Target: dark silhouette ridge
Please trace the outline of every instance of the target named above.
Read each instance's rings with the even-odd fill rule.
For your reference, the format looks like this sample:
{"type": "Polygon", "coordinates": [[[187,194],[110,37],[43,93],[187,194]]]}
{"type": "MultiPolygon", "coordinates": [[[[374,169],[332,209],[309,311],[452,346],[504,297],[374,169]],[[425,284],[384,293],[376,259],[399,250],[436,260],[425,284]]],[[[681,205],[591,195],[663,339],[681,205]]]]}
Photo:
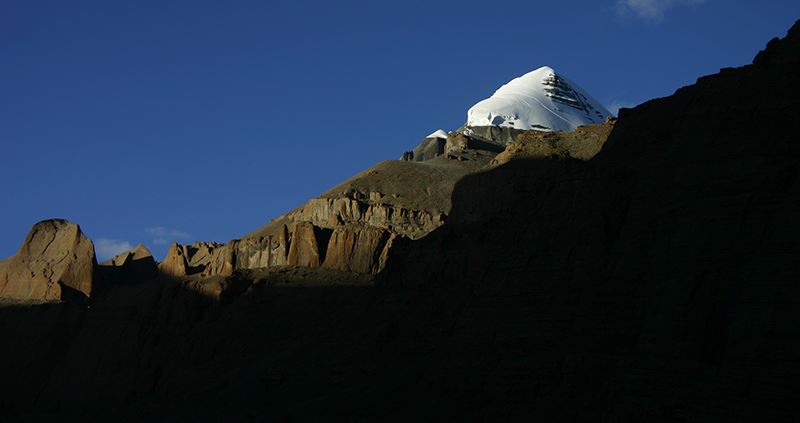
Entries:
{"type": "Polygon", "coordinates": [[[621,115],[602,152],[593,160],[512,161],[499,168],[460,180],[453,194],[453,212],[445,225],[419,241],[398,243],[390,254],[381,284],[388,287],[421,287],[434,292],[447,289],[469,293],[464,308],[502,339],[505,325],[520,329],[495,348],[526,350],[516,376],[547,391],[562,393],[554,398],[531,394],[527,401],[535,406],[534,417],[570,419],[563,414],[547,414],[548,406],[603,420],[642,421],[792,421],[798,413],[799,333],[791,322],[798,321],[800,233],[800,144],[792,116],[800,115],[800,26],[796,24],[785,40],[773,41],[752,65],[708,76],[666,98],[651,101],[621,115]]]}
{"type": "Polygon", "coordinates": [[[774,42],[754,65],[703,78],[671,97],[646,103],[621,117],[603,151],[595,160],[513,160],[498,168],[462,179],[453,194],[453,208],[446,224],[419,241],[397,240],[377,286],[324,286],[331,276],[313,269],[295,269],[304,287],[248,272],[205,282],[161,277],[159,281],[112,284],[93,295],[88,308],[69,303],[0,308],[0,398],[0,414],[11,420],[88,420],[111,417],[120,421],[342,420],[549,421],[795,421],[800,388],[799,263],[800,151],[792,117],[798,116],[798,26],[786,40],[774,42]]]}

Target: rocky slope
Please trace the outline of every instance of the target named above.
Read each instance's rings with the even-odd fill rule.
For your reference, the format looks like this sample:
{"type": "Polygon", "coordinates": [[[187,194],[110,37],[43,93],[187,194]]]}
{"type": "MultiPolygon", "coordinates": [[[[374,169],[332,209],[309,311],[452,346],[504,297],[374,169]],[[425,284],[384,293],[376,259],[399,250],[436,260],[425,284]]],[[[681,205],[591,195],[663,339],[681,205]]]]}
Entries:
{"type": "Polygon", "coordinates": [[[517,131],[513,134],[523,138],[506,149],[481,137],[467,135],[460,130],[446,136],[441,152],[425,161],[387,161],[370,168],[244,237],[224,244],[200,243],[187,246],[173,245],[161,265],[162,271],[177,277],[190,275],[229,276],[236,270],[284,266],[322,267],[328,269],[373,274],[383,269],[388,252],[397,238],[419,239],[444,224],[451,209],[451,198],[456,181],[513,157],[537,153],[538,157],[567,156],[588,160],[598,152],[614,124],[610,123],[581,127],[576,131],[564,133],[546,133],[538,131],[517,131]],[[533,146],[533,139],[560,140],[548,152],[533,146]]]}
{"type": "Polygon", "coordinates": [[[163,272],[178,277],[190,275],[215,276],[230,276],[235,270],[283,266],[321,267],[328,269],[373,274],[383,269],[387,252],[397,237],[419,238],[443,224],[450,209],[450,196],[457,180],[486,166],[494,155],[492,153],[471,161],[454,161],[439,157],[425,162],[387,161],[366,170],[298,208],[273,220],[263,227],[244,237],[224,244],[198,243],[187,246],[173,244],[161,265],[163,272]]]}
{"type": "MultiPolygon", "coordinates": [[[[800,412],[800,352],[798,267],[800,226],[800,142],[792,123],[800,108],[800,22],[781,40],[772,40],[751,66],[726,70],[622,114],[616,124],[587,130],[588,150],[568,135],[523,137],[491,168],[457,177],[400,161],[381,165],[328,192],[320,199],[356,199],[359,205],[447,211],[447,220],[422,238],[412,236],[424,221],[394,225],[323,204],[306,211],[296,210],[235,243],[174,246],[175,268],[237,266],[241,259],[272,261],[272,250],[239,256],[242,245],[256,245],[277,231],[280,256],[308,266],[231,270],[231,275],[182,280],[166,277],[115,284],[92,293],[90,308],[73,302],[0,307],[0,374],[0,417],[10,421],[78,420],[155,421],[307,420],[384,421],[388,420],[614,422],[760,421],[794,422],[800,412]],[[399,231],[376,287],[366,275],[324,268],[336,229],[357,222],[362,229],[399,231]],[[452,198],[420,195],[428,186],[395,180],[407,173],[428,178],[434,192],[454,184],[452,198]],[[595,148],[603,148],[591,161],[581,155],[595,148]],[[389,186],[396,195],[369,196],[389,186]],[[604,144],[597,135],[612,131],[604,144]]],[[[459,160],[442,159],[441,166],[473,164],[468,153],[459,160]]]]}
{"type": "MultiPolygon", "coordinates": [[[[545,67],[514,80],[502,87],[492,97],[471,108],[467,126],[451,134],[439,129],[428,136],[413,150],[404,154],[401,161],[387,161],[369,169],[243,238],[220,244],[203,242],[190,245],[172,245],[160,267],[163,272],[174,277],[198,276],[231,276],[235,270],[285,266],[321,267],[329,269],[374,274],[383,269],[387,255],[397,237],[420,238],[443,224],[450,209],[450,198],[455,182],[466,175],[482,170],[494,157],[519,136],[531,133],[531,137],[542,130],[570,130],[582,124],[602,121],[609,113],[577,86],[545,67]],[[537,125],[516,125],[513,120],[484,122],[476,117],[478,109],[496,114],[514,109],[518,115],[524,109],[525,118],[547,123],[552,127],[537,125]],[[531,98],[536,98],[540,107],[531,107],[531,98]]],[[[580,156],[587,160],[599,151],[598,138],[592,135],[589,148],[580,146],[581,140],[592,131],[584,131],[572,136],[571,149],[585,148],[580,156]]],[[[518,143],[515,151],[507,154],[522,154],[518,143]]],[[[601,136],[603,142],[608,131],[601,136]]]]}

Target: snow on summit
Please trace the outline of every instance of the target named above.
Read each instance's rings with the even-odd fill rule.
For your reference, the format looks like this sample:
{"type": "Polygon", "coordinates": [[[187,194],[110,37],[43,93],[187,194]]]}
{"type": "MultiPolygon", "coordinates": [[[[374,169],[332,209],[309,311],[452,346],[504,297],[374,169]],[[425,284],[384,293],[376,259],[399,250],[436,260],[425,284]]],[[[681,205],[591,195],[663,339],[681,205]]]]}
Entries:
{"type": "Polygon", "coordinates": [[[479,102],[469,109],[467,127],[488,126],[506,127],[524,130],[559,131],[571,131],[581,125],[603,122],[611,113],[581,88],[559,74],[552,68],[545,66],[514,79],[501,87],[490,97],[479,102]]]}

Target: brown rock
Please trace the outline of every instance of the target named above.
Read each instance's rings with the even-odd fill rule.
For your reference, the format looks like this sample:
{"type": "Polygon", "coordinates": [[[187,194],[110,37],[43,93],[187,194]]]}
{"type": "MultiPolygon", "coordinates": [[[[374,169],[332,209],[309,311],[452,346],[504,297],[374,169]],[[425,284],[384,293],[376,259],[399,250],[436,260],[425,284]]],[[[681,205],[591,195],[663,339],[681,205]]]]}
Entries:
{"type": "Polygon", "coordinates": [[[492,126],[470,126],[464,130],[472,140],[479,141],[496,145],[504,146],[514,141],[519,134],[527,132],[538,132],[536,131],[527,131],[513,128],[492,126]]]}
{"type": "Polygon", "coordinates": [[[175,277],[183,277],[188,275],[188,265],[185,254],[185,249],[180,245],[176,243],[172,243],[163,261],[159,265],[159,271],[165,275],[175,277]]]}
{"type": "Polygon", "coordinates": [[[184,253],[189,267],[187,270],[191,273],[197,273],[205,271],[211,260],[215,250],[223,246],[223,244],[212,242],[196,242],[184,247],[184,253]]]}
{"type": "Polygon", "coordinates": [[[461,156],[469,147],[470,138],[460,132],[454,132],[448,136],[444,148],[445,156],[449,158],[457,158],[461,156]]]}
{"type": "Polygon", "coordinates": [[[236,248],[240,240],[231,240],[223,247],[215,250],[208,268],[206,274],[211,275],[228,276],[232,274],[236,265],[236,248]]]}
{"type": "Polygon", "coordinates": [[[54,219],[40,222],[33,226],[21,248],[16,255],[0,263],[0,298],[19,300],[52,301],[74,298],[84,299],[92,295],[96,260],[93,243],[82,232],[79,226],[62,219],[54,219]]]}
{"type": "Polygon", "coordinates": [[[154,262],[152,254],[146,247],[139,243],[135,248],[126,252],[120,254],[100,264],[102,266],[124,267],[132,262],[144,260],[154,262]]]}
{"type": "Polygon", "coordinates": [[[571,158],[586,161],[591,159],[600,152],[614,127],[616,119],[607,119],[603,124],[580,126],[575,131],[565,132],[554,132],[526,131],[518,133],[516,140],[508,144],[505,150],[496,156],[491,164],[496,165],[503,164],[515,159],[571,158]]]}
{"type": "Polygon", "coordinates": [[[305,222],[299,222],[294,225],[291,242],[287,259],[289,265],[312,267],[319,267],[322,261],[320,257],[319,246],[315,233],[315,227],[311,223],[305,222]]]}
{"type": "Polygon", "coordinates": [[[150,251],[144,246],[139,243],[134,249],[118,255],[109,260],[99,264],[97,268],[104,283],[113,283],[143,281],[155,278],[158,274],[158,267],[150,251]]]}
{"type": "Polygon", "coordinates": [[[364,273],[377,273],[382,267],[384,262],[382,257],[388,245],[388,241],[396,235],[386,230],[368,227],[351,226],[338,228],[333,231],[327,249],[323,267],[331,269],[364,273]]]}

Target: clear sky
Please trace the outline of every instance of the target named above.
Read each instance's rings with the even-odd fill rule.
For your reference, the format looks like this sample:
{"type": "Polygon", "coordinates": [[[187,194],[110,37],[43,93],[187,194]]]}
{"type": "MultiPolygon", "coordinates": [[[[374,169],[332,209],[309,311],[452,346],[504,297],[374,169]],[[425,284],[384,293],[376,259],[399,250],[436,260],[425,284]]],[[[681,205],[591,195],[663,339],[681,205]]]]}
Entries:
{"type": "Polygon", "coordinates": [[[746,65],[771,37],[782,36],[800,15],[800,1],[655,0],[533,1],[284,1],[80,1],[0,0],[0,176],[3,188],[0,215],[0,258],[14,254],[34,222],[59,216],[80,224],[96,245],[101,260],[120,248],[142,242],[161,259],[169,241],[224,241],[241,236],[377,162],[396,158],[436,128],[455,129],[465,121],[467,109],[510,79],[544,65],[552,66],[612,109],[667,95],[722,67],[746,65]]]}

